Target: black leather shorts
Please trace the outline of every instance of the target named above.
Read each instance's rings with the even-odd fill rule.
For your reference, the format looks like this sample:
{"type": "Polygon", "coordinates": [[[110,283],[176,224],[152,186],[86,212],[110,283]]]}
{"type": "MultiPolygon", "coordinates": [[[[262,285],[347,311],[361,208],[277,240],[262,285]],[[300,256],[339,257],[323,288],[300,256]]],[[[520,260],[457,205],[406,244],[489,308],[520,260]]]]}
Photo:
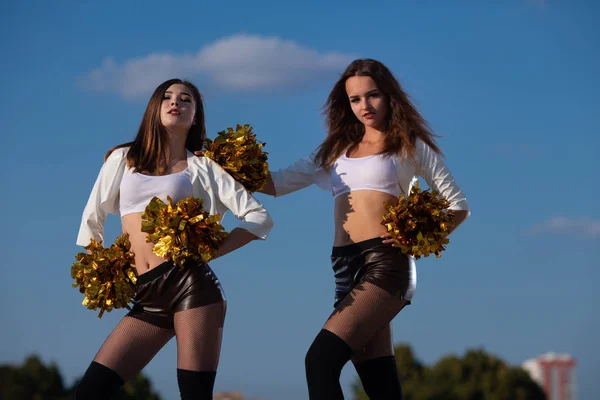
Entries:
{"type": "Polygon", "coordinates": [[[403,254],[398,248],[383,244],[381,238],[375,238],[345,246],[333,247],[331,259],[336,282],[334,307],[336,307],[355,286],[362,282],[369,282],[385,290],[392,295],[401,298],[410,304],[416,287],[416,268],[414,259],[403,254]]]}
{"type": "Polygon", "coordinates": [[[136,286],[136,293],[133,300],[133,307],[127,315],[144,321],[159,327],[171,329],[174,327],[174,314],[179,311],[187,310],[206,305],[225,301],[225,296],[217,277],[208,265],[204,263],[190,263],[183,268],[174,265],[171,261],[167,261],[149,271],[138,276],[136,286]]]}

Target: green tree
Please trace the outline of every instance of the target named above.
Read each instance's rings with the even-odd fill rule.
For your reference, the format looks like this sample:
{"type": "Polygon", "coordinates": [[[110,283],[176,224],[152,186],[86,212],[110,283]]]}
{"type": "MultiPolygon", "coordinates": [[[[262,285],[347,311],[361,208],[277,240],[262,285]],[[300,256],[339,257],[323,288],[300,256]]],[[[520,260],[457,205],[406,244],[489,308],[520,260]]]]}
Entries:
{"type": "Polygon", "coordinates": [[[128,381],[123,387],[118,396],[115,396],[115,400],[161,400],[159,395],[153,391],[152,385],[149,379],[142,374],[138,374],[136,377],[128,381]]]}
{"type": "MultiPolygon", "coordinates": [[[[412,400],[419,399],[418,395],[425,378],[426,368],[415,356],[410,346],[400,344],[395,347],[395,356],[400,378],[403,383],[403,395],[404,399],[412,400]]],[[[367,400],[369,399],[362,387],[358,378],[353,385],[353,389],[356,396],[355,400],[367,400]]]]}
{"type": "MultiPolygon", "coordinates": [[[[37,355],[30,355],[25,360],[23,364],[18,366],[8,365],[0,365],[0,398],[4,400],[71,400],[78,380],[70,387],[66,387],[58,367],[54,364],[45,365],[37,355]]],[[[138,374],[135,378],[128,381],[118,393],[113,396],[113,400],[161,400],[160,396],[155,392],[149,379],[142,374],[138,374]]]]}
{"type": "Polygon", "coordinates": [[[38,356],[33,355],[26,358],[22,366],[15,367],[8,365],[0,365],[0,398],[8,400],[26,399],[35,400],[40,400],[53,399],[60,400],[68,398],[62,377],[56,365],[52,364],[47,366],[43,364],[38,356]]]}
{"type": "MultiPolygon", "coordinates": [[[[500,359],[480,349],[467,351],[463,358],[453,355],[448,355],[443,357],[434,365],[430,367],[423,365],[414,355],[410,347],[403,345],[397,345],[395,351],[399,374],[403,387],[403,400],[545,400],[546,396],[541,388],[530,377],[524,370],[510,366],[500,359]]],[[[358,378],[353,386],[356,400],[368,400],[358,378]]]]}

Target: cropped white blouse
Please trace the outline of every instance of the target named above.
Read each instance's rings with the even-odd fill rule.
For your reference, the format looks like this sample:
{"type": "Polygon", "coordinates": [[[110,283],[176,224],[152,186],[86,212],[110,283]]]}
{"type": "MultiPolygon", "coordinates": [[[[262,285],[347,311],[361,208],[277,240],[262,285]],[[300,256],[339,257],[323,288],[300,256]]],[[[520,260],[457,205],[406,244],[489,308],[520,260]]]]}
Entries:
{"type": "MultiPolygon", "coordinates": [[[[401,192],[403,196],[407,196],[418,177],[422,177],[431,188],[436,190],[450,202],[450,210],[461,210],[470,211],[465,196],[451,174],[443,159],[422,140],[417,139],[415,161],[409,160],[405,157],[396,156],[392,158],[401,192]]],[[[298,161],[286,168],[271,172],[271,176],[275,187],[276,197],[288,194],[314,184],[333,194],[332,187],[332,177],[331,172],[318,167],[314,161],[316,149],[311,155],[298,161]]]]}
{"type": "MultiPolygon", "coordinates": [[[[187,160],[193,196],[202,199],[204,208],[212,215],[219,214],[222,218],[228,209],[241,221],[238,227],[246,230],[261,239],[266,239],[273,226],[272,218],[264,207],[238,182],[221,167],[209,158],[196,156],[187,150],[187,160]]],[[[81,224],[76,243],[81,246],[86,246],[92,238],[98,241],[103,241],[105,219],[108,214],[119,215],[119,190],[122,179],[128,168],[126,157],[129,147],[116,149],[103,164],[83,212],[81,224]]]]}

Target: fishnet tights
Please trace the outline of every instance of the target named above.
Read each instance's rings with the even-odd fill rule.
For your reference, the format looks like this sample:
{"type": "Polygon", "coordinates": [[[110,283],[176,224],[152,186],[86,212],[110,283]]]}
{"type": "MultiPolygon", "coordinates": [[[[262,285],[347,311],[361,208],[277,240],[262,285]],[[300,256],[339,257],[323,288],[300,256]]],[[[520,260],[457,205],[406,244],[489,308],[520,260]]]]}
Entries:
{"type": "Polygon", "coordinates": [[[175,313],[175,330],[176,334],[178,358],[177,365],[179,369],[195,371],[216,371],[219,361],[222,339],[223,328],[225,316],[225,302],[220,302],[205,306],[182,311],[175,313]]]}
{"type": "Polygon", "coordinates": [[[193,371],[216,371],[218,365],[225,314],[225,302],[220,302],[175,313],[174,322],[174,329],[165,329],[132,317],[127,316],[123,318],[108,337],[94,358],[95,361],[115,371],[125,381],[132,378],[148,364],[158,352],[174,335],[177,339],[178,357],[177,368],[193,371]]]}
{"type": "Polygon", "coordinates": [[[125,381],[132,378],[147,365],[158,352],[174,335],[174,331],[169,329],[160,328],[146,322],[130,317],[126,316],[119,323],[108,337],[93,360],[115,371],[125,381]]]}
{"type": "Polygon", "coordinates": [[[394,355],[391,322],[389,324],[376,333],[374,337],[361,349],[354,352],[351,358],[351,360],[355,365],[368,360],[394,355]]]}
{"type": "Polygon", "coordinates": [[[407,301],[397,297],[369,282],[362,282],[355,287],[342,301],[336,308],[324,325],[325,329],[335,334],[347,343],[353,351],[352,361],[356,363],[379,357],[393,355],[393,350],[391,334],[391,321],[406,305],[407,301]]]}

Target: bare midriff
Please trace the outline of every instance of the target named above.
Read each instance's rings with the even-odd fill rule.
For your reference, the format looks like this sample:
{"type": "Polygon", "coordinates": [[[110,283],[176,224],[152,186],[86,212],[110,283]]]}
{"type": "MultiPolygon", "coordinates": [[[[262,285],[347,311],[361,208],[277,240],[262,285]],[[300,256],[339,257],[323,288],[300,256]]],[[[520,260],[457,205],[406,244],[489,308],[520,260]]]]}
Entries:
{"type": "Polygon", "coordinates": [[[129,238],[131,245],[131,250],[135,256],[135,262],[134,266],[138,275],[145,273],[166,261],[166,259],[156,256],[152,251],[153,243],[147,243],[146,240],[148,234],[141,231],[142,213],[138,212],[126,215],[121,218],[122,228],[124,232],[129,234],[129,238]]]}
{"type": "Polygon", "coordinates": [[[341,195],[335,199],[334,214],[335,231],[334,246],[342,246],[370,239],[377,238],[386,233],[385,227],[381,224],[382,218],[386,211],[384,203],[390,203],[395,202],[397,198],[390,194],[383,192],[371,190],[359,190],[341,195]]]}

